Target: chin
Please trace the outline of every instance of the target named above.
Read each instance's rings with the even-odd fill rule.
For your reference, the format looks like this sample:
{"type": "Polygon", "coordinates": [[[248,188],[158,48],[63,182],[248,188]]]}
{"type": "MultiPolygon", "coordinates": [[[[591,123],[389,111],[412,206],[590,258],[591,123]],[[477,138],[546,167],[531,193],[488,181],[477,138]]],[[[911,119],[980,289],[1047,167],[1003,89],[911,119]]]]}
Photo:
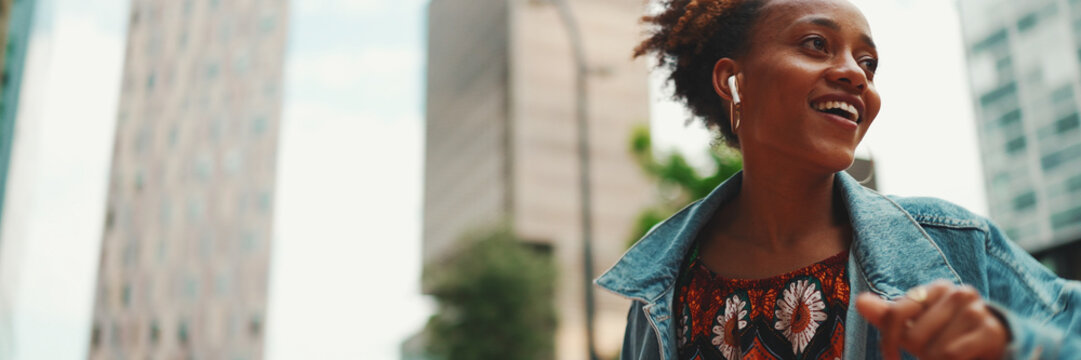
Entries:
{"type": "Polygon", "coordinates": [[[830,173],[834,173],[846,170],[853,164],[855,158],[854,149],[844,148],[837,148],[835,147],[829,151],[821,152],[817,162],[830,173]]]}

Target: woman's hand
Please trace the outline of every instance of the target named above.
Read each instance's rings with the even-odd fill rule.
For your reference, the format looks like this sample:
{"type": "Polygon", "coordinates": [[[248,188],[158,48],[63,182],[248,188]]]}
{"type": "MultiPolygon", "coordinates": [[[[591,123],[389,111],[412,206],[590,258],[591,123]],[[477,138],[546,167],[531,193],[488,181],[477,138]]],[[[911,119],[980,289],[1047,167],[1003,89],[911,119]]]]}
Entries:
{"type": "Polygon", "coordinates": [[[859,294],[856,305],[858,310],[881,333],[881,349],[885,359],[900,359],[899,349],[903,349],[921,359],[1002,359],[1010,337],[1006,325],[985,304],[976,290],[968,286],[956,286],[948,281],[940,280],[929,285],[913,288],[903,297],[890,302],[870,293],[859,294]]]}

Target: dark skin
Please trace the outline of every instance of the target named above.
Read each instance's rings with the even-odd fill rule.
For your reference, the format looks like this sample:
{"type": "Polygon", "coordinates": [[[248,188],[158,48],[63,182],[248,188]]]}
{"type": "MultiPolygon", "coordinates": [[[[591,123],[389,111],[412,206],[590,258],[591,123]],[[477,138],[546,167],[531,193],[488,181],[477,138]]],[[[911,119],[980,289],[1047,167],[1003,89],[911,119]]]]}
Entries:
{"type": "MultiPolygon", "coordinates": [[[[769,0],[750,33],[749,50],[737,59],[725,58],[716,63],[713,74],[714,87],[728,108],[733,97],[727,79],[735,75],[741,101],[740,124],[736,130],[744,160],[744,174],[739,194],[716,214],[701,232],[701,254],[703,263],[716,273],[731,278],[765,278],[802,268],[849,249],[852,230],[842,199],[833,191],[834,174],[847,168],[853,161],[855,150],[878,113],[882,102],[873,81],[878,57],[867,22],[860,11],[845,0],[769,0]],[[824,112],[821,107],[829,102],[844,102],[857,114],[824,112]]],[[[943,282],[926,286],[926,299],[920,302],[905,298],[889,301],[867,293],[855,299],[858,311],[881,332],[883,355],[888,359],[897,359],[900,348],[923,359],[1001,359],[1010,337],[1003,323],[987,306],[975,290],[943,282]]]]}

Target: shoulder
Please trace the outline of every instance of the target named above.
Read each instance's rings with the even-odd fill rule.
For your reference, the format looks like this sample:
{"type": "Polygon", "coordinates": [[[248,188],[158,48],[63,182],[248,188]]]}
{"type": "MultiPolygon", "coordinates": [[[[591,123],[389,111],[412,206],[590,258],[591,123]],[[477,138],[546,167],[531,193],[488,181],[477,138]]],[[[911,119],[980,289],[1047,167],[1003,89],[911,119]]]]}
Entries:
{"type": "Polygon", "coordinates": [[[935,227],[965,229],[972,229],[986,231],[993,226],[988,219],[954,203],[942,199],[930,197],[904,197],[889,195],[888,198],[896,203],[913,218],[916,222],[925,227],[935,227]]]}

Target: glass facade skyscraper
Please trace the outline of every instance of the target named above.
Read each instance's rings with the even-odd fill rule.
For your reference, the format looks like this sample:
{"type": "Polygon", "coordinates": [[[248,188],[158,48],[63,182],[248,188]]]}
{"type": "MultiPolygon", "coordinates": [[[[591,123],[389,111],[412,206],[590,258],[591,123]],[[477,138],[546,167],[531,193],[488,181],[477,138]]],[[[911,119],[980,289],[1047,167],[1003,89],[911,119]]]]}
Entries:
{"type": "MultiPolygon", "coordinates": [[[[958,3],[962,20],[964,45],[967,57],[991,217],[1024,248],[1042,258],[1051,253],[1075,252],[1069,247],[1081,238],[1081,66],[1081,0],[962,0],[958,3]]],[[[1059,268],[1060,274],[1076,271],[1059,268]]]]}
{"type": "MultiPolygon", "coordinates": [[[[13,145],[16,119],[24,70],[26,66],[26,58],[29,46],[35,7],[35,0],[0,0],[0,38],[4,46],[0,48],[0,216],[2,218],[13,145]]],[[[10,358],[14,341],[11,298],[9,293],[11,284],[0,285],[0,358],[10,358]]],[[[4,248],[4,239],[0,238],[0,249],[4,248]]],[[[0,280],[14,278],[10,275],[0,280]]]]}

